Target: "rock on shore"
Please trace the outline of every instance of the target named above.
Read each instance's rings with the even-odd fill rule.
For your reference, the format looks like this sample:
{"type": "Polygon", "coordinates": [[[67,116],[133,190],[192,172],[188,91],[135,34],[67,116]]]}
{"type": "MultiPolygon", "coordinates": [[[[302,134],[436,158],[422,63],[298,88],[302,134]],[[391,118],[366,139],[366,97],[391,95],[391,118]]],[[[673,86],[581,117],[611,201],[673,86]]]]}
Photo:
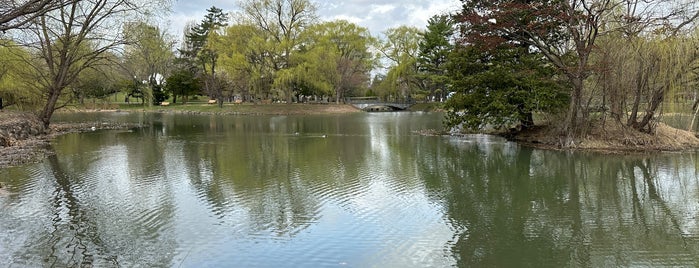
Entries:
{"type": "Polygon", "coordinates": [[[0,111],[0,168],[20,165],[33,162],[44,158],[54,153],[50,147],[50,141],[58,135],[75,132],[91,131],[98,129],[124,129],[128,128],[139,127],[138,125],[119,123],[106,123],[102,122],[82,123],[64,123],[52,124],[49,129],[45,129],[40,121],[37,117],[30,113],[15,112],[9,111],[0,111]]]}
{"type": "Polygon", "coordinates": [[[2,111],[0,114],[0,168],[24,164],[39,158],[49,152],[48,147],[48,140],[43,138],[46,134],[42,123],[33,114],[7,111],[2,111]]]}
{"type": "Polygon", "coordinates": [[[30,114],[13,112],[2,112],[0,115],[0,147],[10,147],[18,145],[22,141],[44,134],[44,128],[42,123],[34,116],[30,114]]]}

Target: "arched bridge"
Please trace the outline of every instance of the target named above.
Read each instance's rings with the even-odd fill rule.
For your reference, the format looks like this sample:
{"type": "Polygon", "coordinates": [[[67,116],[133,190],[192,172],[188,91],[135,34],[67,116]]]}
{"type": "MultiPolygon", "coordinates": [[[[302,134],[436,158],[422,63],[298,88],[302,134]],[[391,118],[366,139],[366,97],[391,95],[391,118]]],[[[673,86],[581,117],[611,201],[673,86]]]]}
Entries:
{"type": "Polygon", "coordinates": [[[370,112],[373,111],[387,111],[406,110],[415,103],[413,102],[387,102],[379,100],[377,97],[354,97],[346,99],[347,103],[348,103],[359,109],[370,112]]]}

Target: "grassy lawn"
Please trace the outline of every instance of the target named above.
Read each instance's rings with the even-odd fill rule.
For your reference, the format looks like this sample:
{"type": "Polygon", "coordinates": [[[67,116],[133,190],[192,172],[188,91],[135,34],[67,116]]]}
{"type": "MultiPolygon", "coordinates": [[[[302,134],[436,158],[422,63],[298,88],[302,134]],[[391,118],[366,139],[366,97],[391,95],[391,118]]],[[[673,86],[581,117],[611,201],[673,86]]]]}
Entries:
{"type": "Polygon", "coordinates": [[[186,104],[171,104],[167,106],[144,106],[140,104],[119,104],[114,108],[124,111],[143,111],[166,112],[180,112],[201,113],[224,114],[276,114],[280,115],[299,114],[311,114],[348,113],[359,112],[359,110],[349,105],[339,104],[259,104],[247,103],[239,104],[225,103],[221,108],[216,104],[210,104],[203,102],[190,102],[186,104]]]}
{"type": "MultiPolygon", "coordinates": [[[[85,100],[84,104],[71,105],[62,111],[78,111],[82,110],[101,111],[109,110],[132,111],[169,112],[196,113],[227,114],[266,114],[279,115],[302,114],[331,114],[361,112],[349,104],[336,104],[332,103],[316,104],[299,104],[295,103],[291,104],[275,103],[241,103],[237,104],[226,102],[221,109],[217,104],[209,104],[209,98],[199,96],[189,100],[186,104],[181,104],[182,100],[178,99],[179,103],[172,103],[171,97],[164,101],[170,104],[166,106],[158,106],[146,104],[142,104],[140,99],[130,98],[128,103],[125,101],[125,93],[118,93],[103,99],[95,99],[85,100]]],[[[417,103],[408,110],[414,112],[419,111],[426,112],[439,111],[443,108],[441,103],[417,103]]]]}

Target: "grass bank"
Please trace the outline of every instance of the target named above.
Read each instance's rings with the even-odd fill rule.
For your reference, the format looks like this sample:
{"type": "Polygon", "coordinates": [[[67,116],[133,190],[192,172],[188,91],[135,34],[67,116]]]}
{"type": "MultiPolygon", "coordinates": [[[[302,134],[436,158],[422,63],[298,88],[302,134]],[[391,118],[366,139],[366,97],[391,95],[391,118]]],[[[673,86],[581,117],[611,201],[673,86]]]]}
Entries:
{"type": "Polygon", "coordinates": [[[250,103],[236,104],[225,103],[221,108],[217,104],[197,103],[191,103],[187,104],[172,104],[165,106],[146,106],[139,104],[112,104],[108,106],[94,106],[74,107],[65,111],[81,111],[85,110],[92,111],[108,110],[131,111],[139,111],[173,113],[193,113],[216,114],[260,115],[294,115],[317,114],[339,114],[361,112],[351,105],[339,104],[254,104],[250,103]]]}

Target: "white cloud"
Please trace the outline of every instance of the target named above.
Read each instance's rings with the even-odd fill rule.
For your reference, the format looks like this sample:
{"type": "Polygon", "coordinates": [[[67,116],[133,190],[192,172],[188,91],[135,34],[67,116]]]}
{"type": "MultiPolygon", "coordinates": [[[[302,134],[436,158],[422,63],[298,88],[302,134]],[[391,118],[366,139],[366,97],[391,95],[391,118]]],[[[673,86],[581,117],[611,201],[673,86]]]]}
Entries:
{"type": "MultiPolygon", "coordinates": [[[[429,18],[438,14],[455,11],[460,7],[460,2],[456,0],[418,0],[410,1],[388,0],[345,0],[343,1],[314,1],[318,6],[317,14],[321,20],[326,21],[341,19],[346,20],[364,27],[368,28],[373,35],[378,35],[388,29],[402,25],[412,26],[424,29],[429,18]]],[[[191,21],[198,22],[203,19],[207,9],[212,6],[220,7],[227,12],[234,12],[238,9],[236,1],[226,0],[192,1],[179,0],[174,2],[173,11],[169,25],[170,32],[180,37],[187,22],[191,21]]]]}
{"type": "Polygon", "coordinates": [[[341,14],[339,15],[335,15],[335,16],[324,19],[322,20],[326,21],[341,20],[345,20],[352,23],[356,24],[361,25],[364,20],[365,19],[353,16],[343,15],[345,14],[341,14]]]}
{"type": "Polygon", "coordinates": [[[397,8],[396,7],[396,6],[388,4],[382,4],[378,5],[371,5],[370,8],[371,9],[370,13],[375,13],[384,14],[392,11],[397,8]]]}

